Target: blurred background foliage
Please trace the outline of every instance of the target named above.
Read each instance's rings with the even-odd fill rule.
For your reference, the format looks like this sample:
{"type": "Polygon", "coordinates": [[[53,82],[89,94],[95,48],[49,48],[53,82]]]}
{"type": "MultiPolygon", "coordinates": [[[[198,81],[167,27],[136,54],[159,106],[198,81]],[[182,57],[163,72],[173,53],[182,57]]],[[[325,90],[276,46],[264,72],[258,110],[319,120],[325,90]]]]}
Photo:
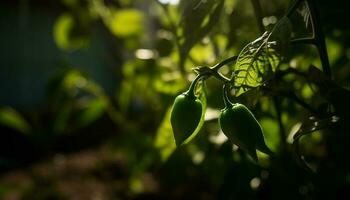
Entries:
{"type": "MultiPolygon", "coordinates": [[[[326,38],[326,42],[334,81],[330,81],[320,73],[321,65],[316,49],[308,45],[292,45],[279,67],[281,70],[296,69],[296,73],[285,73],[262,89],[251,90],[235,99],[252,109],[264,129],[267,143],[276,154],[272,159],[259,153],[259,163],[255,164],[244,154],[229,143],[218,127],[217,119],[220,110],[223,106],[221,83],[214,79],[206,80],[207,95],[205,125],[195,139],[184,147],[176,149],[169,120],[170,108],[175,97],[186,89],[195,75],[192,70],[195,66],[211,66],[222,60],[239,53],[245,45],[261,35],[261,27],[270,30],[283,15],[291,3],[289,0],[261,0],[262,14],[262,23],[257,23],[253,5],[256,0],[53,0],[14,0],[0,2],[0,161],[0,199],[283,199],[350,199],[349,132],[350,95],[346,89],[350,89],[350,24],[345,21],[348,17],[348,4],[346,0],[316,1],[326,38]],[[305,162],[297,159],[292,143],[294,133],[307,134],[300,139],[299,149],[305,162]],[[330,108],[335,115],[331,118],[326,114],[330,108]],[[335,116],[340,119],[338,123],[331,123],[335,116]]],[[[291,17],[294,38],[312,36],[312,29],[308,9],[304,2],[291,17]]],[[[220,71],[227,75],[230,71],[230,66],[220,71]]]]}

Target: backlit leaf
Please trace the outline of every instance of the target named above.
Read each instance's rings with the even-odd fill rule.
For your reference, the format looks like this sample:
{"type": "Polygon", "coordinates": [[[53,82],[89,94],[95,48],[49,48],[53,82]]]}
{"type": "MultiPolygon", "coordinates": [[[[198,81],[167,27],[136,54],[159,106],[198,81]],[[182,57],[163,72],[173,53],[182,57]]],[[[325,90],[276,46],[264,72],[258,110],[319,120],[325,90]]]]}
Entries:
{"type": "Polygon", "coordinates": [[[143,13],[135,9],[123,9],[121,10],[117,10],[110,12],[112,13],[111,18],[108,20],[109,24],[108,22],[109,27],[114,34],[121,37],[126,37],[141,34],[143,30],[144,18],[143,13]]]}
{"type": "Polygon", "coordinates": [[[167,159],[173,152],[176,148],[176,145],[170,121],[171,112],[172,108],[170,106],[167,111],[165,116],[157,131],[154,143],[155,148],[159,151],[162,161],[166,161],[167,159]]]}
{"type": "Polygon", "coordinates": [[[264,83],[275,72],[281,61],[288,47],[290,41],[292,26],[291,28],[291,23],[288,17],[282,17],[276,25],[271,32],[265,32],[262,36],[258,38],[254,41],[245,46],[240,53],[234,66],[232,80],[234,82],[234,86],[237,88],[236,92],[236,96],[240,95],[249,89],[258,87],[264,83]]]}
{"type": "Polygon", "coordinates": [[[74,18],[74,16],[68,13],[64,13],[55,21],[53,29],[55,42],[60,49],[65,50],[73,50],[75,49],[86,48],[90,42],[86,34],[85,36],[81,29],[80,31],[79,29],[82,28],[77,18],[74,18]]]}
{"type": "Polygon", "coordinates": [[[247,45],[240,53],[234,67],[234,72],[232,78],[234,82],[234,86],[239,88],[236,92],[237,96],[248,90],[250,88],[258,87],[264,82],[266,77],[272,74],[276,69],[279,64],[280,60],[279,54],[277,52],[273,47],[277,43],[274,41],[268,41],[270,34],[266,31],[262,36],[247,45]]]}
{"type": "Polygon", "coordinates": [[[101,98],[94,98],[89,100],[84,103],[83,103],[81,112],[78,118],[78,124],[81,126],[85,126],[95,121],[103,115],[107,107],[107,101],[105,98],[99,97],[101,98]]]}

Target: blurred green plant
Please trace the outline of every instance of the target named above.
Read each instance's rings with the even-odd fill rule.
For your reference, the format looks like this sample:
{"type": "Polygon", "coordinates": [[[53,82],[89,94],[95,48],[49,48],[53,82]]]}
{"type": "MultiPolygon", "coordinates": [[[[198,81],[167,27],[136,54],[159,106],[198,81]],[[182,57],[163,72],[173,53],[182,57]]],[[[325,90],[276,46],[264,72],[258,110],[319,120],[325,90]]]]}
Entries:
{"type": "MultiPolygon", "coordinates": [[[[0,106],[0,127],[4,137],[3,153],[0,157],[0,166],[22,166],[23,155],[32,153],[47,158],[47,154],[68,152],[95,145],[101,141],[106,144],[106,155],[117,162],[107,166],[100,163],[88,177],[94,179],[102,177],[116,199],[135,199],[150,195],[152,199],[263,199],[314,199],[342,194],[342,188],[348,188],[349,164],[346,155],[348,151],[349,91],[339,85],[349,86],[348,69],[349,61],[346,30],[338,27],[322,30],[321,22],[328,22],[327,27],[333,25],[328,21],[336,14],[330,10],[323,13],[317,12],[330,6],[325,1],[301,0],[290,1],[230,0],[207,1],[203,0],[158,1],[154,0],[63,0],[51,3],[58,6],[50,15],[55,21],[46,33],[51,33],[59,51],[53,58],[59,60],[56,65],[63,68],[51,73],[56,75],[48,82],[46,102],[39,110],[25,112],[16,107],[0,106]],[[275,153],[271,156],[257,152],[258,162],[252,162],[242,145],[232,142],[236,132],[224,131],[217,122],[225,100],[244,105],[254,114],[259,126],[263,131],[267,146],[275,153]],[[200,81],[196,84],[194,96],[202,102],[201,118],[196,129],[177,142],[171,124],[171,106],[175,97],[185,91],[187,86],[195,80],[200,81]],[[107,75],[115,78],[115,82],[108,81],[107,75]]],[[[24,193],[29,196],[44,185],[27,189],[24,193]]],[[[55,184],[47,184],[48,199],[51,191],[56,193],[55,184]]],[[[238,127],[248,127],[250,124],[238,121],[231,123],[238,127]]],[[[19,60],[31,52],[22,52],[23,56],[13,57],[19,60]]],[[[5,73],[0,73],[0,78],[12,77],[5,73]]],[[[255,158],[251,150],[248,154],[255,158]]],[[[4,66],[13,67],[5,62],[4,66]]]]}
{"type": "Polygon", "coordinates": [[[13,109],[8,107],[3,107],[5,108],[0,108],[0,123],[1,125],[9,127],[19,131],[22,133],[26,134],[30,133],[31,129],[31,128],[28,122],[22,117],[20,113],[13,109]]]}

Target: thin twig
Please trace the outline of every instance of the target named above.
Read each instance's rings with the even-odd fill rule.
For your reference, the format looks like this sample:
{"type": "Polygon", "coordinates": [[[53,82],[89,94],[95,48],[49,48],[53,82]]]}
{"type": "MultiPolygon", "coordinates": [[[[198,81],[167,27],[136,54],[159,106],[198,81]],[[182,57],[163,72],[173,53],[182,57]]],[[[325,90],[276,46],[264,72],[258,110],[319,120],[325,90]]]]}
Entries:
{"type": "Polygon", "coordinates": [[[262,22],[263,15],[262,12],[262,8],[259,0],[251,0],[251,2],[253,6],[254,12],[258,27],[260,32],[263,33],[265,32],[265,30],[264,26],[262,22]]]}
{"type": "Polygon", "coordinates": [[[223,66],[235,61],[236,59],[237,61],[238,56],[234,56],[230,57],[217,64],[210,68],[213,70],[218,71],[222,66],[223,68],[223,66]]]}
{"type": "Polygon", "coordinates": [[[276,111],[279,128],[280,142],[280,148],[282,151],[283,152],[287,150],[286,134],[285,131],[284,126],[282,120],[281,103],[281,99],[275,96],[273,99],[274,104],[276,111]]]}
{"type": "Polygon", "coordinates": [[[321,25],[319,14],[315,3],[314,0],[306,0],[310,9],[310,12],[314,29],[314,36],[317,44],[317,48],[320,56],[323,72],[327,75],[327,77],[331,79],[332,77],[327,50],[326,47],[325,38],[321,25]]]}
{"type": "Polygon", "coordinates": [[[296,0],[292,6],[287,12],[286,16],[288,17],[292,17],[291,16],[303,1],[304,0],[296,0]]]}
{"type": "Polygon", "coordinates": [[[302,100],[297,96],[293,93],[290,93],[286,96],[290,99],[294,101],[307,110],[316,115],[319,115],[316,113],[318,113],[315,109],[308,104],[302,100]]]}
{"type": "Polygon", "coordinates": [[[289,74],[293,74],[306,78],[307,76],[308,75],[304,72],[300,71],[295,68],[291,67],[286,68],[288,69],[283,70],[279,70],[276,72],[276,76],[278,77],[282,77],[287,75],[289,74]]]}
{"type": "Polygon", "coordinates": [[[305,38],[301,38],[293,39],[291,40],[291,44],[310,44],[315,45],[317,44],[317,40],[316,42],[315,38],[307,37],[305,38]]]}
{"type": "Polygon", "coordinates": [[[296,160],[300,166],[304,168],[306,171],[307,172],[311,175],[315,173],[315,172],[307,163],[302,155],[301,156],[299,142],[299,138],[294,140],[292,146],[294,150],[293,153],[294,151],[294,155],[296,159],[296,160]]]}

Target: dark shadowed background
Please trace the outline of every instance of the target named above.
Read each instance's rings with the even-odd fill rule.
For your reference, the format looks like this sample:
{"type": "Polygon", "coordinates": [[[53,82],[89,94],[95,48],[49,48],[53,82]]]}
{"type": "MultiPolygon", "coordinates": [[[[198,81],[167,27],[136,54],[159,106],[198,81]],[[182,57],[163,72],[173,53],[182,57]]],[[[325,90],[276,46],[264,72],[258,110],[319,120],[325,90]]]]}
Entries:
{"type": "MultiPolygon", "coordinates": [[[[321,62],[315,46],[302,44],[290,45],[280,69],[295,69],[299,72],[275,78],[265,87],[248,91],[235,99],[250,108],[264,129],[267,144],[276,154],[275,158],[259,153],[259,162],[255,163],[243,152],[232,145],[220,130],[217,122],[218,114],[224,105],[222,99],[222,83],[215,79],[207,79],[207,109],[204,126],[194,140],[176,150],[169,119],[169,111],[175,97],[187,89],[195,74],[191,68],[198,66],[211,66],[224,59],[238,54],[245,45],[261,35],[259,26],[268,30],[280,19],[293,1],[282,0],[68,0],[3,0],[0,6],[0,199],[10,200],[23,199],[37,200],[46,199],[102,200],[113,199],[350,199],[349,127],[350,115],[350,43],[349,2],[338,0],[318,0],[316,4],[324,33],[332,74],[332,81],[322,74],[321,62]],[[294,135],[302,125],[305,129],[305,135],[300,140],[298,150],[303,159],[298,159],[296,149],[292,144],[294,135]],[[260,2],[262,19],[257,21],[253,3],[260,2]],[[331,119],[337,119],[335,124],[331,119]]],[[[293,28],[292,38],[311,37],[312,26],[305,1],[291,17],[293,28]]],[[[233,69],[229,66],[221,70],[226,75],[233,69]]]]}

